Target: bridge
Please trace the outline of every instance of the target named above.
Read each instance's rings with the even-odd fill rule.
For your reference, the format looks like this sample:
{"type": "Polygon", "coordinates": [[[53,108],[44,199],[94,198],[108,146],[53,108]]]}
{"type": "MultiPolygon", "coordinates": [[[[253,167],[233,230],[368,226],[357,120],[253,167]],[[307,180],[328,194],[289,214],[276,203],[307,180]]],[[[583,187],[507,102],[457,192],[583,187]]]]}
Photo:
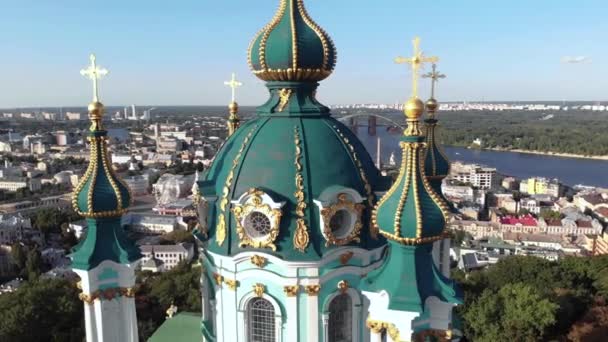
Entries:
{"type": "Polygon", "coordinates": [[[370,119],[369,122],[369,127],[374,126],[374,130],[376,124],[375,119],[377,118],[385,121],[388,122],[393,125],[402,129],[406,129],[403,123],[399,123],[387,117],[378,114],[362,113],[358,113],[356,114],[352,114],[339,118],[339,120],[345,123],[347,123],[346,119],[347,120],[352,118],[361,117],[367,117],[370,119]]]}

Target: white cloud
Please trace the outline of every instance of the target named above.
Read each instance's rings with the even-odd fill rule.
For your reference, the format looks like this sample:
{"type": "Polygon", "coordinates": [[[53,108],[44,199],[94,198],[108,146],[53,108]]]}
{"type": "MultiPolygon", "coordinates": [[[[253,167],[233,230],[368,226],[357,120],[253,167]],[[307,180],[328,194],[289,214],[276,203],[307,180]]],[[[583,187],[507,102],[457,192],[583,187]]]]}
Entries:
{"type": "Polygon", "coordinates": [[[565,64],[573,64],[586,63],[590,63],[591,61],[591,59],[587,56],[565,56],[561,58],[561,62],[565,64]]]}

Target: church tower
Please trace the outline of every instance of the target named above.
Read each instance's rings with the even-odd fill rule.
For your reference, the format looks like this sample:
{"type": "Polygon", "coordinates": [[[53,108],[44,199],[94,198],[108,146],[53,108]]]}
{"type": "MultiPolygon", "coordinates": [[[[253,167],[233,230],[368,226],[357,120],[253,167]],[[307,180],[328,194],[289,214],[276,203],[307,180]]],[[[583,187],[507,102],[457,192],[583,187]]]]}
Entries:
{"type": "Polygon", "coordinates": [[[91,65],[80,73],[93,81],[93,101],[88,107],[91,124],[88,137],[90,148],[90,161],[85,174],[73,193],[72,202],[75,211],[86,219],[88,225],[86,236],[71,254],[73,271],[81,278],[80,285],[82,292],[79,297],[84,303],[86,335],[87,342],[121,341],[128,342],[138,342],[138,334],[134,295],[135,274],[134,270],[141,256],[139,249],[127,238],[121,224],[121,218],[126,212],[132,198],[129,189],[113,171],[107,149],[108,143],[107,131],[103,127],[104,106],[98,99],[98,79],[108,73],[96,65],[95,56],[91,54],[91,65]]]}
{"type": "Polygon", "coordinates": [[[445,238],[445,228],[449,212],[448,205],[429,183],[425,169],[425,157],[428,153],[428,146],[420,126],[420,118],[424,111],[424,103],[417,97],[417,87],[419,67],[425,62],[437,62],[437,57],[425,57],[419,49],[419,41],[417,37],[414,41],[415,56],[405,59],[400,58],[396,61],[411,63],[413,77],[412,96],[405,105],[407,127],[401,140],[402,159],[398,178],[391,188],[380,200],[376,206],[372,218],[373,224],[380,234],[388,240],[385,258],[381,267],[369,273],[362,286],[363,293],[370,302],[369,313],[366,323],[370,331],[371,341],[385,341],[388,335],[392,341],[425,341],[430,340],[447,341],[452,340],[452,308],[462,302],[460,292],[453,281],[449,280],[437,267],[433,257],[433,244],[445,238]]]}

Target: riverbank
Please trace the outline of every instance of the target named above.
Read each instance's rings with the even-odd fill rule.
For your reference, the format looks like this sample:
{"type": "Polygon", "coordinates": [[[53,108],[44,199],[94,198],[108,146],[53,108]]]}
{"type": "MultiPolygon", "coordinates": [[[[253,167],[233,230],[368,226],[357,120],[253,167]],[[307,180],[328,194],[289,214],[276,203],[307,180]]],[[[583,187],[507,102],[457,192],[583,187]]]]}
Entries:
{"type": "Polygon", "coordinates": [[[547,152],[516,149],[492,148],[481,148],[481,150],[487,150],[505,152],[510,152],[530,154],[550,156],[556,157],[573,158],[599,160],[608,161],[608,155],[600,156],[590,156],[582,155],[567,153],[547,152]]]}

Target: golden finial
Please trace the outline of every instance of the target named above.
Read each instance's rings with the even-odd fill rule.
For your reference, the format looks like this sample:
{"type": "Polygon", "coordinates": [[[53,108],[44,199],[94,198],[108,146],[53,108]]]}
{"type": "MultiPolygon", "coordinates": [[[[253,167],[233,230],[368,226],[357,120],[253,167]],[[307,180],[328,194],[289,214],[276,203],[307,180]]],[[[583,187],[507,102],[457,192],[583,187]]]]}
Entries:
{"type": "Polygon", "coordinates": [[[109,73],[107,69],[101,68],[96,64],[96,57],[93,53],[90,56],[90,64],[87,69],[82,69],[80,72],[81,75],[86,77],[93,82],[93,101],[88,105],[89,116],[92,122],[90,130],[93,131],[102,129],[101,123],[103,114],[104,107],[99,100],[98,84],[98,80],[109,73]]]}
{"type": "Polygon", "coordinates": [[[435,89],[436,81],[437,83],[439,79],[447,78],[445,74],[441,74],[440,72],[436,70],[436,63],[432,63],[432,71],[426,74],[422,75],[423,78],[430,78],[431,80],[431,98],[434,98],[435,89]]]}
{"type": "Polygon", "coordinates": [[[235,103],[236,95],[236,89],[241,86],[244,85],[239,81],[237,81],[235,73],[232,73],[232,77],[230,81],[225,81],[224,84],[225,85],[231,88],[232,92],[231,102],[234,103],[235,103]]]}
{"type": "Polygon", "coordinates": [[[86,77],[93,81],[93,102],[99,102],[98,85],[98,80],[109,73],[107,69],[101,68],[97,66],[96,61],[96,57],[94,54],[90,54],[90,60],[91,64],[89,65],[87,69],[82,69],[80,72],[81,75],[86,77]]]}
{"type": "Polygon", "coordinates": [[[418,98],[418,85],[419,71],[422,66],[426,63],[435,63],[439,61],[439,58],[434,56],[430,57],[425,56],[423,52],[419,49],[420,42],[420,38],[416,36],[413,41],[414,55],[408,58],[402,57],[398,57],[395,59],[395,63],[400,64],[410,64],[412,71],[412,98],[418,98]]]}
{"type": "Polygon", "coordinates": [[[418,97],[418,81],[420,68],[426,63],[436,63],[440,58],[433,56],[428,58],[420,49],[420,38],[416,37],[413,41],[413,45],[414,55],[408,58],[402,57],[398,57],[395,59],[395,63],[400,64],[410,64],[412,71],[412,95],[405,105],[404,111],[406,115],[408,123],[408,127],[404,133],[406,136],[418,136],[422,135],[418,125],[418,120],[424,111],[424,104],[418,97]]]}
{"type": "Polygon", "coordinates": [[[238,105],[236,101],[235,102],[236,96],[236,89],[241,86],[243,86],[241,82],[237,81],[235,73],[232,73],[232,77],[230,81],[224,82],[224,85],[229,86],[232,91],[232,100],[228,107],[229,109],[229,116],[227,124],[228,132],[228,137],[230,137],[236,130],[239,126],[240,122],[238,115],[238,105]]]}

